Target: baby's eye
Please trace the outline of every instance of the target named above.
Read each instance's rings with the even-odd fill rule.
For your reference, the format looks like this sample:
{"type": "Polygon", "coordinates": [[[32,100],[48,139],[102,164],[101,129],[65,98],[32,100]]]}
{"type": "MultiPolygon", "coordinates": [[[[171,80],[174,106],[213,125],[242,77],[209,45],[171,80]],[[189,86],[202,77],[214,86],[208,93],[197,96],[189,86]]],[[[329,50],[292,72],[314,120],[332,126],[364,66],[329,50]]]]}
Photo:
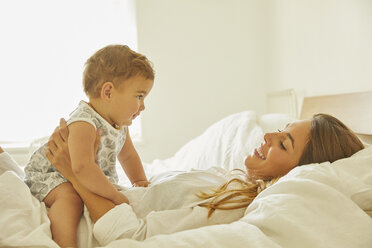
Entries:
{"type": "Polygon", "coordinates": [[[283,131],[279,129],[278,130],[279,133],[283,131]]]}

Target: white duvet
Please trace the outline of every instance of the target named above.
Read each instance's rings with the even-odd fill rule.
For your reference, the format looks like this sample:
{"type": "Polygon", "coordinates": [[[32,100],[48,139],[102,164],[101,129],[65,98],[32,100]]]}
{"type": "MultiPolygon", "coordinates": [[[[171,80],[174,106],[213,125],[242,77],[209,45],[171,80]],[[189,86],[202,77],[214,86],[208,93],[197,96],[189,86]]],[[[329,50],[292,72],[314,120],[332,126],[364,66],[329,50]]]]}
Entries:
{"type": "MultiPolygon", "coordinates": [[[[196,198],[182,199],[174,196],[176,200],[159,200],[153,205],[154,199],[166,197],[143,189],[136,189],[129,194],[133,204],[129,206],[125,204],[118,206],[109,212],[93,226],[86,212],[82,218],[79,227],[78,239],[80,247],[163,247],[274,247],[372,247],[372,219],[364,212],[372,209],[372,148],[368,148],[349,158],[337,161],[332,164],[308,165],[296,168],[258,196],[245,211],[227,212],[220,211],[212,220],[205,219],[206,209],[195,206],[196,198]],[[227,224],[211,225],[225,221],[227,224]]],[[[174,157],[165,161],[157,161],[145,166],[151,170],[151,166],[162,166],[163,170],[178,168],[183,170],[202,169],[203,161],[213,156],[213,151],[221,154],[212,162],[219,163],[223,169],[215,169],[220,172],[230,169],[234,162],[231,156],[241,156],[254,145],[265,130],[262,125],[263,118],[256,120],[254,113],[246,112],[234,117],[230,117],[208,129],[203,135],[185,145],[174,157]],[[220,143],[214,148],[208,148],[210,152],[203,157],[199,153],[204,154],[203,145],[209,142],[207,135],[218,133],[220,129],[221,137],[211,141],[220,143]],[[232,135],[244,130],[250,131],[242,136],[247,139],[252,138],[247,145],[234,147],[234,142],[241,142],[232,135]],[[191,163],[171,164],[181,158],[191,163]],[[199,147],[193,156],[187,153],[195,146],[199,147]],[[229,125],[235,123],[235,128],[226,129],[229,125]]],[[[19,247],[57,247],[52,240],[45,206],[32,197],[27,186],[13,172],[6,172],[0,176],[0,246],[19,247]]],[[[179,174],[167,175],[173,180],[171,185],[186,183],[193,189],[201,189],[210,185],[215,185],[225,180],[223,173],[211,173],[199,174],[194,181],[190,173],[179,174]],[[203,185],[200,180],[208,179],[203,185]]],[[[165,185],[164,177],[159,176],[154,179],[154,184],[165,185]]],[[[167,194],[173,194],[170,189],[167,194]]]]}

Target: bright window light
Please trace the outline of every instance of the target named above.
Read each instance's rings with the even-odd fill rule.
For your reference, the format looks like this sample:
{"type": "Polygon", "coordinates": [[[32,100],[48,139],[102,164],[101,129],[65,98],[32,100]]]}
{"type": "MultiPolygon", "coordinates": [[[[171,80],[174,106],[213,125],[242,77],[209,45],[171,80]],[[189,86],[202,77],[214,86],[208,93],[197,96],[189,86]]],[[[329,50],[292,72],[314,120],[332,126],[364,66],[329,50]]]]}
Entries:
{"type": "MultiPolygon", "coordinates": [[[[137,35],[135,11],[135,0],[13,0],[0,2],[1,44],[0,48],[1,84],[0,107],[2,116],[0,124],[1,131],[0,143],[12,142],[19,143],[26,143],[39,138],[50,135],[59,122],[60,117],[68,118],[69,114],[77,107],[80,100],[87,100],[82,88],[82,74],[85,61],[97,50],[109,44],[125,44],[137,51],[137,35]]],[[[139,138],[141,129],[139,120],[134,123],[131,129],[131,136],[139,138]]]]}

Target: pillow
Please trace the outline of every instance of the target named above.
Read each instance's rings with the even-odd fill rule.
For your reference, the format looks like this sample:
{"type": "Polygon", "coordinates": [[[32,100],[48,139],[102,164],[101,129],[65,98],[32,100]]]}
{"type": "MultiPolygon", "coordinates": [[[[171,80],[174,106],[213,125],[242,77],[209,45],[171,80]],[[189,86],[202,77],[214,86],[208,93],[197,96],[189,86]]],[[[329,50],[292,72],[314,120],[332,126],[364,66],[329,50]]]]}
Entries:
{"type": "Polygon", "coordinates": [[[295,183],[295,181],[301,181],[316,182],[331,188],[341,193],[352,200],[356,204],[367,213],[368,211],[372,211],[372,147],[368,147],[356,153],[350,157],[338,160],[332,163],[326,162],[319,164],[312,164],[300,166],[295,168],[277,182],[295,183]]]}
{"type": "Polygon", "coordinates": [[[257,117],[257,114],[253,111],[245,111],[230,115],[213,124],[209,127],[199,136],[190,141],[180,148],[173,157],[163,160],[154,160],[150,167],[145,164],[146,171],[153,170],[158,172],[162,170],[186,170],[197,169],[201,170],[216,166],[229,170],[236,168],[244,169],[244,158],[254,150],[263,140],[263,136],[266,131],[275,131],[279,128],[283,128],[286,124],[295,119],[283,114],[269,114],[257,117]]]}
{"type": "Polygon", "coordinates": [[[0,175],[4,173],[6,171],[12,171],[16,174],[22,179],[25,177],[24,172],[20,166],[17,163],[7,152],[2,152],[4,153],[0,153],[0,175]]]}
{"type": "Polygon", "coordinates": [[[273,132],[277,132],[279,128],[280,129],[284,129],[287,124],[297,120],[297,119],[287,114],[277,113],[268,113],[270,114],[265,114],[260,116],[258,120],[258,124],[260,125],[264,132],[264,133],[273,132]]]}
{"type": "Polygon", "coordinates": [[[262,129],[257,125],[255,112],[251,111],[242,112],[230,115],[213,124],[209,127],[199,136],[193,139],[180,148],[173,157],[163,160],[154,160],[151,167],[158,167],[160,164],[166,166],[168,170],[186,170],[197,169],[201,170],[216,166],[226,169],[238,168],[242,168],[244,157],[250,152],[251,148],[256,146],[258,141],[262,135],[262,129]]]}
{"type": "Polygon", "coordinates": [[[296,167],[286,175],[282,177],[274,184],[261,192],[246,209],[245,215],[240,221],[253,225],[276,242],[277,247],[371,247],[372,239],[371,233],[372,229],[372,221],[368,214],[372,207],[372,148],[367,148],[348,158],[342,159],[331,163],[313,164],[296,167]]]}

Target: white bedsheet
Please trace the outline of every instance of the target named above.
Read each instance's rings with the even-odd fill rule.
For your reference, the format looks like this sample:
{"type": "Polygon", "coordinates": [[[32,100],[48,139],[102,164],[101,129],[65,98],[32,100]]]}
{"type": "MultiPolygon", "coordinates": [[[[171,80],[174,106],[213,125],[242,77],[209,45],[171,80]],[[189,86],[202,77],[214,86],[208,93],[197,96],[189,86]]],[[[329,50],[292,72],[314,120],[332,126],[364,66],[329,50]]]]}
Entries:
{"type": "MultiPolygon", "coordinates": [[[[51,239],[50,222],[47,213],[47,209],[44,203],[40,203],[37,199],[32,196],[28,187],[16,174],[10,171],[7,171],[0,176],[0,194],[1,198],[0,203],[0,247],[46,247],[51,248],[59,246],[51,239]]],[[[98,245],[92,234],[92,224],[86,211],[80,222],[78,232],[78,242],[80,247],[94,247],[98,245]]]]}
{"type": "MultiPolygon", "coordinates": [[[[172,217],[172,212],[153,212],[154,220],[144,229],[140,229],[147,239],[143,241],[125,238],[110,242],[117,238],[126,237],[121,234],[128,229],[118,216],[125,205],[119,206],[100,220],[103,225],[97,227],[96,235],[109,242],[105,247],[173,247],[214,247],[219,248],[242,247],[349,247],[357,248],[372,247],[372,220],[364,211],[372,211],[372,146],[349,158],[337,161],[333,164],[309,165],[296,168],[278,182],[261,193],[246,210],[243,218],[228,216],[229,220],[239,219],[229,224],[215,225],[210,226],[201,219],[192,226],[189,220],[202,215],[205,209],[197,209],[183,208],[185,223],[175,226],[181,216],[180,212],[172,217]],[[180,231],[191,227],[196,229],[180,231]]],[[[265,131],[253,112],[247,111],[226,118],[213,125],[200,136],[186,144],[175,156],[169,159],[148,164],[146,168],[152,172],[157,166],[160,171],[175,170],[205,169],[219,164],[224,170],[242,166],[238,161],[255,146],[265,131]]],[[[27,186],[13,172],[6,172],[0,176],[0,247],[57,247],[52,240],[45,205],[32,197],[27,186]]],[[[93,226],[86,212],[79,223],[78,240],[80,247],[97,247],[98,243],[92,236],[93,226]]],[[[139,206],[133,206],[134,212],[144,220],[146,216],[139,206]]],[[[280,125],[269,126],[270,129],[281,128],[286,121],[282,119],[280,125]]]]}
{"type": "MultiPolygon", "coordinates": [[[[296,168],[278,182],[261,193],[246,210],[246,215],[241,219],[230,224],[222,225],[207,226],[166,235],[158,235],[141,242],[130,239],[124,239],[111,242],[107,247],[226,247],[347,247],[372,247],[372,220],[363,210],[372,210],[372,148],[363,150],[351,158],[340,160],[332,164],[326,163],[319,165],[309,165],[296,168]]],[[[106,224],[116,225],[116,236],[124,222],[117,226],[118,218],[114,215],[107,215],[106,224]]],[[[172,220],[164,216],[162,226],[172,225],[172,220]]],[[[162,232],[161,225],[158,232],[162,232]]],[[[126,226],[121,229],[126,230],[126,226]]]]}
{"type": "MultiPolygon", "coordinates": [[[[354,247],[372,247],[372,220],[363,210],[372,210],[372,149],[368,148],[352,157],[347,159],[337,161],[331,165],[327,162],[320,165],[310,165],[296,168],[278,182],[261,193],[247,209],[244,217],[230,224],[206,226],[194,229],[163,235],[155,235],[143,241],[138,241],[131,239],[120,239],[109,243],[105,247],[218,247],[354,247]]],[[[11,246],[56,247],[50,237],[49,222],[44,204],[40,203],[30,195],[28,187],[12,172],[5,172],[0,178],[0,192],[1,196],[0,209],[0,246],[11,246]]],[[[79,235],[81,247],[89,247],[96,246],[89,234],[89,224],[81,224],[79,235]],[[81,228],[85,228],[85,233],[81,232],[81,228]]],[[[104,235],[116,235],[121,231],[117,216],[108,214],[104,218],[106,230],[115,225],[115,231],[109,232],[104,235]]],[[[166,230],[167,225],[174,225],[174,220],[170,214],[163,217],[161,222],[150,227],[160,233],[166,230]]]]}

